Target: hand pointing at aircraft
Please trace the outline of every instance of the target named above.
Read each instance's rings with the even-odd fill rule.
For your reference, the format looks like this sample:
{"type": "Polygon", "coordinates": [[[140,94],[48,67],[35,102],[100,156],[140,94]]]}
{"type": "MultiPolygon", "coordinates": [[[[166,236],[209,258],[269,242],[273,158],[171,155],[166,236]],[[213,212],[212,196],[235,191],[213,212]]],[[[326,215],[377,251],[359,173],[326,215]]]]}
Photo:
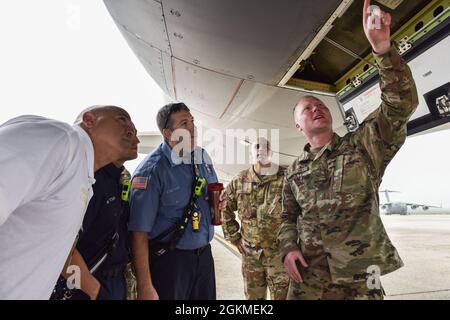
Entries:
{"type": "Polygon", "coordinates": [[[373,51],[378,54],[382,54],[386,53],[390,50],[391,44],[391,38],[390,40],[391,33],[390,29],[391,23],[391,15],[381,10],[379,7],[370,5],[371,0],[364,0],[363,19],[363,26],[366,36],[372,47],[373,51]]]}

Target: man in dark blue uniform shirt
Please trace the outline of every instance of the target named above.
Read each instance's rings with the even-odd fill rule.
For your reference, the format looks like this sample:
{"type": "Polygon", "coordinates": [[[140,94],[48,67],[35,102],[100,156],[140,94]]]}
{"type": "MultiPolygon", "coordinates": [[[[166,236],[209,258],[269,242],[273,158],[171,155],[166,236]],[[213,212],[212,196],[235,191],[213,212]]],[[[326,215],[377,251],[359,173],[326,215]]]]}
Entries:
{"type": "Polygon", "coordinates": [[[96,182],[94,186],[94,196],[90,202],[83,221],[83,227],[80,233],[76,248],[83,258],[96,280],[100,282],[101,287],[97,299],[125,300],[127,293],[126,281],[124,276],[127,263],[130,261],[130,256],[128,238],[128,227],[129,209],[128,202],[121,199],[122,184],[120,182],[122,173],[125,169],[119,164],[109,164],[95,173],[96,182]]]}
{"type": "Polygon", "coordinates": [[[106,166],[96,171],[95,176],[96,181],[93,187],[94,194],[89,203],[70,264],[79,266],[81,275],[81,292],[77,291],[72,299],[80,299],[84,297],[92,299],[109,300],[125,300],[127,296],[127,286],[125,276],[125,268],[130,259],[128,230],[129,208],[128,202],[121,199],[122,187],[121,181],[127,173],[123,166],[123,162],[137,158],[137,146],[139,142],[134,125],[131,123],[133,133],[127,136],[128,142],[123,144],[122,159],[106,166]]]}
{"type": "MultiPolygon", "coordinates": [[[[199,176],[206,180],[206,184],[217,182],[217,177],[206,151],[196,146],[195,127],[193,118],[188,108],[183,103],[167,104],[157,114],[157,123],[165,141],[141,162],[133,176],[131,188],[129,229],[132,233],[132,254],[137,280],[137,299],[160,299],[181,300],[216,299],[214,263],[210,243],[214,234],[214,227],[211,222],[210,206],[206,198],[206,188],[204,188],[200,196],[194,200],[196,211],[199,215],[198,228],[191,216],[180,238],[175,244],[175,248],[159,256],[155,255],[156,249],[149,242],[153,243],[154,239],[170,230],[180,222],[185,214],[186,207],[190,204],[194,177],[199,176]],[[193,156],[195,165],[191,164],[193,156]]],[[[174,231],[158,241],[165,244],[173,241],[174,231]]]]}

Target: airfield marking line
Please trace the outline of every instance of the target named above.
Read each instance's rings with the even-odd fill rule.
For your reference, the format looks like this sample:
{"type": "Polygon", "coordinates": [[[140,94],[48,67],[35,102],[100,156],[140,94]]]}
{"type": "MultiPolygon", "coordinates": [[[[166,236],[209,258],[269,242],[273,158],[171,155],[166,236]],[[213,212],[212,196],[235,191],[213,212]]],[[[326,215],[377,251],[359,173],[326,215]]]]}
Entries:
{"type": "Polygon", "coordinates": [[[425,291],[417,292],[407,293],[397,294],[385,295],[391,297],[397,296],[410,295],[423,294],[430,293],[443,292],[450,291],[450,289],[443,289],[439,290],[435,290],[425,291]]]}
{"type": "Polygon", "coordinates": [[[237,247],[225,240],[224,238],[217,234],[215,234],[214,237],[214,239],[218,241],[220,243],[228,250],[234,255],[238,258],[241,259],[241,255],[238,250],[237,247]]]}

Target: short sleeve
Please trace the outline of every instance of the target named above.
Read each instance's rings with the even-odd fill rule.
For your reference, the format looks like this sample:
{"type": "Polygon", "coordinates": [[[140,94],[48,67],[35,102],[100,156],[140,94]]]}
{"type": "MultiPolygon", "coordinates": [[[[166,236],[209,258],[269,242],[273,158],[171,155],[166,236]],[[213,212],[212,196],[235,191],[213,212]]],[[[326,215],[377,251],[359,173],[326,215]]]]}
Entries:
{"type": "MultiPolygon", "coordinates": [[[[0,182],[0,198],[1,202],[0,209],[0,225],[4,223],[7,220],[11,213],[21,205],[30,191],[35,180],[35,176],[32,170],[24,160],[19,158],[18,155],[8,154],[8,150],[5,150],[5,146],[0,146],[0,166],[2,170],[0,182]]],[[[2,138],[0,133],[0,140],[4,139],[2,138]]]]}
{"type": "Polygon", "coordinates": [[[151,232],[158,212],[161,189],[160,182],[156,174],[140,174],[138,171],[132,179],[132,184],[130,200],[130,210],[129,231],[146,232],[151,232]],[[139,179],[142,180],[138,182],[134,179],[139,179]]]}
{"type": "Polygon", "coordinates": [[[207,175],[207,179],[208,183],[213,183],[218,182],[218,178],[214,168],[212,160],[207,151],[203,149],[203,164],[205,167],[207,175]]]}

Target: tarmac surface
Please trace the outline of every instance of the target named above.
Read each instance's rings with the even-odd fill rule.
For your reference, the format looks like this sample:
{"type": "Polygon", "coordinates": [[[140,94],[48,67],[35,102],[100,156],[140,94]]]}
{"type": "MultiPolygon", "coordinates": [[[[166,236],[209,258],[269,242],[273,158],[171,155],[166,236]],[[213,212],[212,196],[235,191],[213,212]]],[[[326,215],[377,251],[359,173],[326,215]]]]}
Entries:
{"type": "MultiPolygon", "coordinates": [[[[424,299],[428,300],[441,299],[450,300],[450,215],[414,215],[402,216],[396,215],[388,216],[382,215],[382,219],[389,236],[396,247],[405,264],[403,268],[382,277],[381,281],[386,293],[386,300],[409,300],[424,299]]],[[[215,260],[217,295],[218,300],[230,299],[237,300],[245,299],[243,285],[240,256],[235,247],[227,243],[222,237],[222,230],[216,227],[216,236],[212,243],[213,253],[215,260]]]]}

